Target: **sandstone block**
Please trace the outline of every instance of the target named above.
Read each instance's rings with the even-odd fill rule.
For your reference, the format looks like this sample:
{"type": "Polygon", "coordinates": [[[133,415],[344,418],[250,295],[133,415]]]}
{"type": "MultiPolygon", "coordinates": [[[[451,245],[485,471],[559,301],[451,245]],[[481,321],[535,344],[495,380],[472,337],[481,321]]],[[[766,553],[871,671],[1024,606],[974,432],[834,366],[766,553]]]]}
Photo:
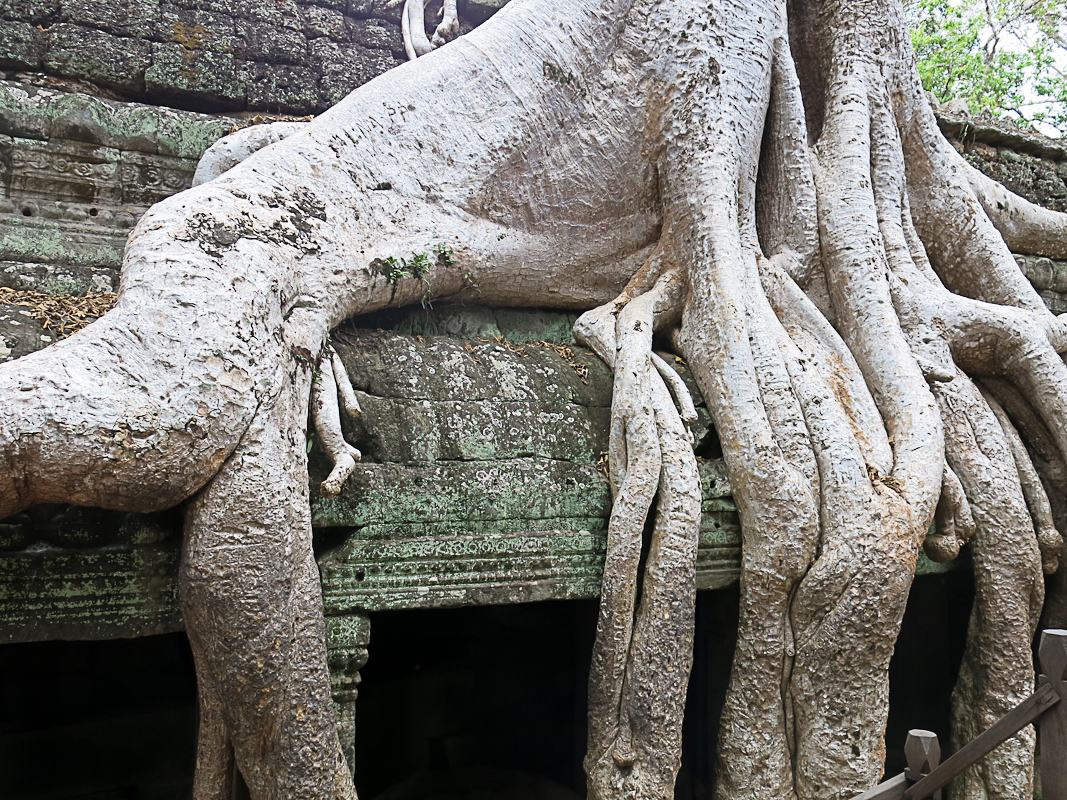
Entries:
{"type": "Polygon", "coordinates": [[[45,68],[55,74],[81,79],[131,92],[139,92],[144,89],[146,72],[152,59],[152,47],[147,41],[131,38],[114,36],[104,32],[64,23],[55,25],[49,31],[47,49],[43,62],[45,68]]]}
{"type": "Polygon", "coordinates": [[[348,40],[368,48],[402,52],[403,48],[402,41],[397,35],[398,28],[394,23],[379,19],[357,20],[348,19],[346,28],[348,40]]]}
{"type": "Polygon", "coordinates": [[[241,73],[241,79],[246,89],[248,106],[252,107],[299,114],[319,106],[315,72],[308,67],[251,62],[245,65],[241,73]]]}
{"type": "Polygon", "coordinates": [[[242,40],[238,34],[236,22],[232,16],[205,10],[190,10],[172,3],[162,3],[159,12],[159,34],[153,38],[157,41],[177,43],[189,50],[208,50],[232,54],[242,46],[242,40]]]}
{"type": "Polygon", "coordinates": [[[0,67],[35,70],[39,68],[45,52],[48,35],[29,22],[3,20],[0,24],[0,67]]]}
{"type": "Polygon", "coordinates": [[[250,3],[240,6],[242,16],[257,23],[266,25],[276,28],[287,28],[294,31],[302,30],[301,19],[298,6],[295,0],[274,0],[268,3],[250,3]]]}
{"type": "Polygon", "coordinates": [[[272,66],[287,65],[301,65],[307,63],[307,39],[300,31],[274,24],[256,23],[243,28],[244,36],[244,43],[240,53],[247,60],[265,62],[272,66]]]}
{"type": "Polygon", "coordinates": [[[461,9],[471,24],[476,25],[483,22],[495,13],[506,4],[509,0],[467,0],[465,9],[461,9]]]}
{"type": "Polygon", "coordinates": [[[323,107],[328,107],[338,102],[354,89],[401,62],[392,53],[365,48],[355,45],[339,44],[324,38],[309,41],[309,63],[314,72],[319,75],[318,88],[319,103],[323,107]]]}
{"type": "Polygon", "coordinates": [[[394,22],[399,25],[402,8],[402,4],[392,8],[385,8],[385,0],[347,0],[346,13],[357,18],[364,18],[376,17],[394,22]]]}
{"type": "Polygon", "coordinates": [[[106,0],[62,0],[62,16],[65,21],[87,28],[98,29],[117,36],[148,40],[160,38],[160,0],[121,0],[117,3],[106,0]]]}
{"type": "Polygon", "coordinates": [[[243,107],[245,100],[245,88],[239,78],[240,65],[231,54],[214,52],[207,50],[192,50],[175,43],[152,44],[151,55],[151,64],[144,74],[145,88],[148,92],[172,96],[178,93],[197,99],[201,107],[218,109],[243,107]]]}
{"type": "Polygon", "coordinates": [[[0,5],[0,19],[21,21],[32,25],[43,24],[55,18],[60,8],[60,0],[4,0],[0,5]]]}
{"type": "Polygon", "coordinates": [[[325,36],[335,40],[345,40],[349,34],[351,23],[339,9],[313,5],[301,5],[299,9],[303,34],[309,39],[325,36]]]}

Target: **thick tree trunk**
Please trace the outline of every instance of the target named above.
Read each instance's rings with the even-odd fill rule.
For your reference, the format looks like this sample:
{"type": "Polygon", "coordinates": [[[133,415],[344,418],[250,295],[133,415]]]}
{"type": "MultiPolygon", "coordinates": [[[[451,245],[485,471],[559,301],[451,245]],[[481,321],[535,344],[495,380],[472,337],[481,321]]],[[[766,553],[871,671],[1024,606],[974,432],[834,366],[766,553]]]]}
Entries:
{"type": "MultiPolygon", "coordinates": [[[[1057,565],[1063,484],[1051,478],[1067,447],[1067,333],[1021,276],[1002,238],[1029,251],[1062,256],[1067,217],[1035,209],[976,176],[941,138],[922,95],[897,0],[787,2],[783,0],[517,0],[478,31],[366,85],[329,112],[218,177],[152,209],[130,237],[118,306],[101,321],[48,350],[0,368],[0,441],[7,465],[0,506],[7,514],[34,502],[71,502],[145,511],[191,498],[182,571],[183,609],[197,661],[203,711],[196,800],[228,798],[234,761],[258,798],[355,797],[332,727],[320,600],[310,543],[304,437],[309,405],[335,470],[320,491],[336,492],[357,454],[341,439],[335,391],[345,395],[346,378],[325,344],[329,330],[350,314],[432,298],[593,309],[575,329],[616,371],[609,459],[615,499],[590,691],[589,791],[594,798],[669,798],[676,775],[691,653],[699,484],[686,428],[693,406],[675,372],[651,351],[654,331],[671,334],[692,368],[716,423],[743,522],[742,620],[720,737],[719,798],[847,798],[880,778],[891,657],[921,542],[937,510],[939,528],[926,549],[944,559],[973,538],[978,592],[958,694],[957,731],[967,736],[1029,690],[1029,642],[1042,601],[1038,564],[1057,565]],[[647,514],[656,515],[639,604],[636,584],[647,514]],[[979,375],[1004,406],[979,392],[970,377],[979,375]]],[[[1030,790],[1033,738],[1023,734],[963,783],[965,797],[1015,798],[1030,790]]],[[[258,149],[249,138],[222,146],[204,163],[206,173],[258,149]]]]}

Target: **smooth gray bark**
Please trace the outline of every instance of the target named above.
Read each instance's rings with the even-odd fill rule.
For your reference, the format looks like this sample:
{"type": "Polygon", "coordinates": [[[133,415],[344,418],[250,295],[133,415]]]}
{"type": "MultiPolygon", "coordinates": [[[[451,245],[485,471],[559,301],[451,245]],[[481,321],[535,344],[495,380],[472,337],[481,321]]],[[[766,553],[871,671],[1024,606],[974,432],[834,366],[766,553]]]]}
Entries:
{"type": "MultiPolygon", "coordinates": [[[[253,154],[217,178],[160,204],[143,218],[129,241],[118,304],[104,319],[52,348],[0,368],[0,441],[6,461],[0,506],[7,514],[35,502],[72,502],[143,511],[191,498],[182,571],[183,604],[201,685],[202,721],[196,800],[228,798],[232,757],[258,799],[355,797],[332,728],[320,601],[310,545],[305,435],[309,407],[336,468],[321,490],[336,491],[355,457],[337,423],[348,380],[326,346],[328,331],[350,314],[432,298],[587,309],[575,329],[616,371],[609,458],[616,495],[590,690],[589,792],[595,798],[669,798],[677,772],[693,623],[693,570],[700,495],[686,424],[693,407],[668,365],[651,354],[653,332],[671,334],[698,381],[718,430],[744,528],[741,628],[720,735],[718,798],[845,798],[875,783],[882,773],[889,665],[918,553],[935,512],[944,525],[926,544],[933,557],[949,557],[972,541],[979,589],[957,698],[960,735],[1026,695],[1032,676],[1028,645],[1042,600],[1040,568],[1055,569],[1059,542],[1049,523],[1064,506],[1048,464],[1061,464],[1067,443],[1067,334],[1017,269],[1005,241],[1047,256],[1061,254],[1067,217],[1035,208],[978,179],[940,136],[919,85],[898,1],[517,0],[477,31],[366,85],[311,124],[269,146],[237,142],[231,152],[253,154]],[[655,518],[640,604],[635,593],[642,534],[649,514],[655,518]],[[1001,404],[978,392],[970,376],[980,377],[1001,404]]],[[[961,783],[962,797],[1016,798],[1030,790],[1033,739],[1023,734],[961,783]]]]}

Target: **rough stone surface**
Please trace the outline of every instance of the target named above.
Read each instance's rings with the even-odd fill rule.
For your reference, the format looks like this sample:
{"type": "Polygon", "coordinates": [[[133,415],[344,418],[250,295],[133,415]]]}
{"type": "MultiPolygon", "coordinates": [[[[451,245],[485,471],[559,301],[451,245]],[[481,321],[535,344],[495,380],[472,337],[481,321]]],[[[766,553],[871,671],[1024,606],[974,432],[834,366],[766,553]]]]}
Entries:
{"type": "MultiPolygon", "coordinates": [[[[0,5],[0,70],[36,71],[45,75],[86,81],[102,91],[113,92],[124,98],[200,110],[255,110],[304,114],[322,112],[355,88],[405,60],[399,26],[400,8],[386,9],[383,0],[287,0],[270,3],[224,3],[213,0],[125,0],[119,4],[100,0],[4,0],[0,5]]],[[[507,0],[471,0],[460,5],[466,31],[502,7],[507,0]]]]}
{"type": "Polygon", "coordinates": [[[113,291],[127,234],[148,206],[189,186],[197,161],[204,150],[233,127],[234,120],[200,114],[106,100],[99,98],[0,81],[0,257],[3,285],[58,294],[83,294],[86,290],[113,291]]]}
{"type": "Polygon", "coordinates": [[[973,166],[1005,185],[1008,189],[1037,204],[1060,211],[1067,211],[1067,147],[1059,140],[1047,138],[1005,122],[988,119],[940,115],[939,120],[943,131],[973,166]]]}
{"type": "MultiPolygon", "coordinates": [[[[611,373],[588,352],[575,347],[573,360],[550,348],[352,328],[336,338],[336,346],[351,373],[365,415],[346,424],[348,438],[366,454],[339,497],[325,498],[314,490],[329,469],[317,448],[312,449],[312,505],[326,609],[334,627],[374,610],[598,597],[611,501],[608,482],[597,463],[606,445],[606,416],[611,394],[611,373]],[[574,362],[590,365],[585,383],[573,368],[574,362]]],[[[175,589],[181,513],[141,515],[59,506],[32,508],[0,525],[0,641],[142,635],[181,628],[175,589]]],[[[719,588],[737,579],[741,532],[722,461],[701,464],[703,502],[697,580],[699,588],[719,588]]],[[[499,314],[521,331],[550,312],[468,310],[464,329],[474,330],[499,314]]],[[[698,441],[713,437],[702,405],[698,441]]],[[[441,316],[454,326],[463,314],[454,308],[441,316]]],[[[923,571],[945,568],[922,562],[923,571]]]]}
{"type": "Polygon", "coordinates": [[[179,557],[180,513],[139,515],[63,506],[38,506],[0,523],[0,595],[5,601],[0,607],[0,642],[27,641],[46,639],[95,639],[156,634],[181,629],[181,617],[178,608],[176,575],[179,557]]]}

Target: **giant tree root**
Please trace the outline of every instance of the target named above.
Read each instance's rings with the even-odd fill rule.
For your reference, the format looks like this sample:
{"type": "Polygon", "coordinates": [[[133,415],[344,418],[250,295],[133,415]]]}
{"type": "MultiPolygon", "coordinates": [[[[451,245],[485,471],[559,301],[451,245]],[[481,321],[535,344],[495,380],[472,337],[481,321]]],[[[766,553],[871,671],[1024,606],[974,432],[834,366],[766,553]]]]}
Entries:
{"type": "MultiPolygon", "coordinates": [[[[694,409],[675,373],[651,350],[654,332],[669,335],[688,362],[714,418],[742,521],[741,626],[720,734],[717,798],[839,800],[873,785],[882,773],[889,665],[920,547],[935,515],[939,528],[924,544],[933,558],[973,548],[977,592],[956,699],[956,735],[968,737],[1030,690],[1029,643],[1042,602],[1041,569],[1055,569],[1067,512],[1067,327],[1044,308],[1004,245],[1062,256],[1067,217],[1033,207],[976,175],[941,137],[919,84],[897,0],[747,0],[744,4],[683,0],[523,0],[447,48],[372,82],[308,125],[231,141],[203,171],[216,178],[153,208],[130,237],[117,307],[98,322],[43,352],[0,367],[0,510],[9,513],[36,502],[69,502],[146,511],[190,499],[182,568],[182,603],[200,680],[202,721],[195,800],[228,799],[235,764],[257,800],[352,798],[355,793],[333,731],[320,599],[311,550],[305,442],[308,409],[334,469],[318,491],[336,493],[358,457],[341,434],[341,408],[357,413],[343,367],[326,346],[329,330],[351,314],[433,298],[588,309],[575,332],[614,368],[609,460],[615,495],[590,687],[589,792],[595,798],[670,798],[679,763],[681,722],[691,657],[699,482],[686,424],[694,409]],[[638,600],[643,535],[649,513],[655,516],[638,600]]],[[[1026,730],[960,781],[963,797],[1013,799],[1030,792],[1034,740],[1026,730]]],[[[408,0],[408,29],[422,30],[422,3],[408,0]]],[[[1067,583],[1060,573],[1054,615],[1067,614],[1067,583]]]]}
{"type": "Polygon", "coordinates": [[[677,270],[665,271],[658,255],[616,300],[583,316],[576,325],[576,335],[613,366],[616,380],[612,406],[609,464],[615,498],[610,524],[599,620],[590,679],[590,733],[586,763],[591,798],[631,797],[654,798],[671,795],[679,767],[685,692],[691,666],[695,595],[695,565],[701,505],[700,485],[687,424],[695,415],[691,398],[675,372],[652,352],[653,330],[666,323],[683,290],[677,270]],[[656,520],[647,561],[640,607],[634,617],[638,571],[646,516],[658,491],[656,520]],[[676,410],[668,386],[674,391],[683,412],[676,410]]]}

